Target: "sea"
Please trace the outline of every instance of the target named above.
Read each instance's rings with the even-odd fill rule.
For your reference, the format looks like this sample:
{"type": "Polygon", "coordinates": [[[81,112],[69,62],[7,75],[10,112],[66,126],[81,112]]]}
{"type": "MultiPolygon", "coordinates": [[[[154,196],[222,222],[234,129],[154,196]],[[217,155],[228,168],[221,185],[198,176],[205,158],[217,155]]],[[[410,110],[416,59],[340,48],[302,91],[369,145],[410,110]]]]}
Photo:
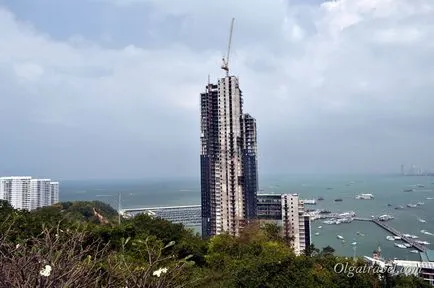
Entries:
{"type": "MultiPolygon", "coordinates": [[[[267,175],[260,178],[260,193],[298,193],[301,199],[312,199],[325,198],[316,205],[305,205],[309,209],[324,209],[334,212],[341,212],[354,211],[358,217],[368,218],[385,214],[395,217],[386,223],[403,233],[418,235],[419,239],[434,243],[434,236],[421,233],[422,229],[434,234],[434,199],[434,176],[369,175],[267,175]],[[369,193],[374,195],[374,200],[359,200],[354,197],[362,193],[369,193]],[[409,208],[406,204],[414,204],[418,202],[425,203],[414,208],[409,208]],[[401,204],[405,209],[394,209],[401,204]],[[403,192],[407,189],[412,189],[412,192],[403,192]],[[341,198],[340,203],[334,200],[341,198]],[[427,222],[422,223],[421,218],[427,222]]],[[[116,209],[119,207],[118,195],[121,194],[121,208],[156,207],[191,205],[200,205],[200,182],[198,178],[184,178],[179,179],[117,180],[110,180],[62,181],[60,191],[60,201],[79,201],[98,200],[108,203],[116,209]]],[[[322,220],[314,220],[312,224],[312,243],[318,248],[329,246],[334,247],[336,255],[345,256],[371,256],[374,250],[380,247],[382,256],[389,260],[394,258],[412,260],[420,260],[419,254],[409,252],[414,249],[403,249],[394,246],[394,241],[386,240],[386,236],[390,234],[372,222],[355,221],[351,223],[333,224],[324,224],[322,220]],[[345,238],[345,243],[338,239],[337,234],[345,238]],[[350,244],[357,241],[356,245],[350,244]],[[314,234],[319,231],[319,235],[314,234]]],[[[430,244],[429,248],[434,250],[434,245],[430,244]]]]}

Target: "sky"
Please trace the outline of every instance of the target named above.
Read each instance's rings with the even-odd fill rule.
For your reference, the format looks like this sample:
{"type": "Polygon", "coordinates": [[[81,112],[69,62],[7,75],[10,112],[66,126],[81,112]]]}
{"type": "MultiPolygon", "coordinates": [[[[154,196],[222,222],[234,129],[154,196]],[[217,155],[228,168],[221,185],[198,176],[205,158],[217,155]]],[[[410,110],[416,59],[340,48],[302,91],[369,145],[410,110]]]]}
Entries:
{"type": "Polygon", "coordinates": [[[257,118],[259,174],[398,173],[402,163],[433,169],[434,129],[434,0],[284,0],[280,1],[178,0],[0,0],[0,175],[26,175],[64,179],[108,179],[162,177],[199,177],[200,128],[199,95],[204,91],[208,76],[214,82],[225,73],[220,69],[221,59],[225,53],[231,17],[235,17],[230,69],[239,79],[244,99],[244,111],[257,118]]]}

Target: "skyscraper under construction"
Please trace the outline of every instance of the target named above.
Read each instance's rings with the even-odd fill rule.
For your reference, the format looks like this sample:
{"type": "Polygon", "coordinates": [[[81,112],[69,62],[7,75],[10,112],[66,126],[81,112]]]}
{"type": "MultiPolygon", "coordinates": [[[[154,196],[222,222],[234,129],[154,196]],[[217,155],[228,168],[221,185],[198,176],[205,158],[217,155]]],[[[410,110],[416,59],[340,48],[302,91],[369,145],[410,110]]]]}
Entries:
{"type": "Polygon", "coordinates": [[[243,114],[243,106],[242,94],[237,77],[229,75],[228,61],[233,22],[232,23],[228,51],[228,55],[223,61],[223,68],[226,72],[226,77],[219,79],[217,84],[208,83],[205,92],[201,94],[201,191],[202,235],[205,237],[226,232],[237,236],[249,220],[256,217],[256,197],[258,188],[256,120],[248,114],[243,114]]]}

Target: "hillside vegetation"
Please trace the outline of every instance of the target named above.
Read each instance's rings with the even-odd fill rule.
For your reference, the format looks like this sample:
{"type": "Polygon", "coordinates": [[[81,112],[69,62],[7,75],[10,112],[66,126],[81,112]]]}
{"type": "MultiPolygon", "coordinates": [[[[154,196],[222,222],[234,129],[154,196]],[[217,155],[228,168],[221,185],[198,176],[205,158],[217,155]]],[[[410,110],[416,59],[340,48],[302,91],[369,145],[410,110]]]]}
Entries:
{"type": "Polygon", "coordinates": [[[331,246],[320,250],[312,246],[301,256],[296,257],[291,249],[279,235],[278,227],[271,225],[261,227],[251,224],[238,239],[227,235],[220,235],[204,241],[196,234],[180,225],[142,215],[129,219],[122,219],[121,224],[117,223],[117,212],[108,205],[101,202],[67,202],[29,212],[14,210],[7,202],[0,200],[0,287],[165,287],[305,287],[431,287],[426,283],[416,277],[396,277],[371,271],[367,273],[355,273],[352,278],[343,273],[339,274],[334,271],[334,266],[338,263],[346,263],[350,266],[362,266],[364,262],[334,256],[331,246]]]}

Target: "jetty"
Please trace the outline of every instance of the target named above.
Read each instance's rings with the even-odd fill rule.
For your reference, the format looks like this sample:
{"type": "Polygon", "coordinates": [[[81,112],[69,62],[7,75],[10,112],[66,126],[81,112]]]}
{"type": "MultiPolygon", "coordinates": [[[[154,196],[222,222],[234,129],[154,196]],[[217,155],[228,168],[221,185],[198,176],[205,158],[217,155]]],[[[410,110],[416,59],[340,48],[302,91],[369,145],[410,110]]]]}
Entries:
{"type": "Polygon", "coordinates": [[[397,236],[401,237],[402,240],[407,243],[411,245],[418,250],[422,252],[424,252],[429,249],[425,246],[414,241],[414,239],[407,237],[404,236],[403,233],[399,232],[399,231],[383,222],[378,220],[379,219],[371,219],[371,221],[389,232],[394,235],[397,236]]]}

